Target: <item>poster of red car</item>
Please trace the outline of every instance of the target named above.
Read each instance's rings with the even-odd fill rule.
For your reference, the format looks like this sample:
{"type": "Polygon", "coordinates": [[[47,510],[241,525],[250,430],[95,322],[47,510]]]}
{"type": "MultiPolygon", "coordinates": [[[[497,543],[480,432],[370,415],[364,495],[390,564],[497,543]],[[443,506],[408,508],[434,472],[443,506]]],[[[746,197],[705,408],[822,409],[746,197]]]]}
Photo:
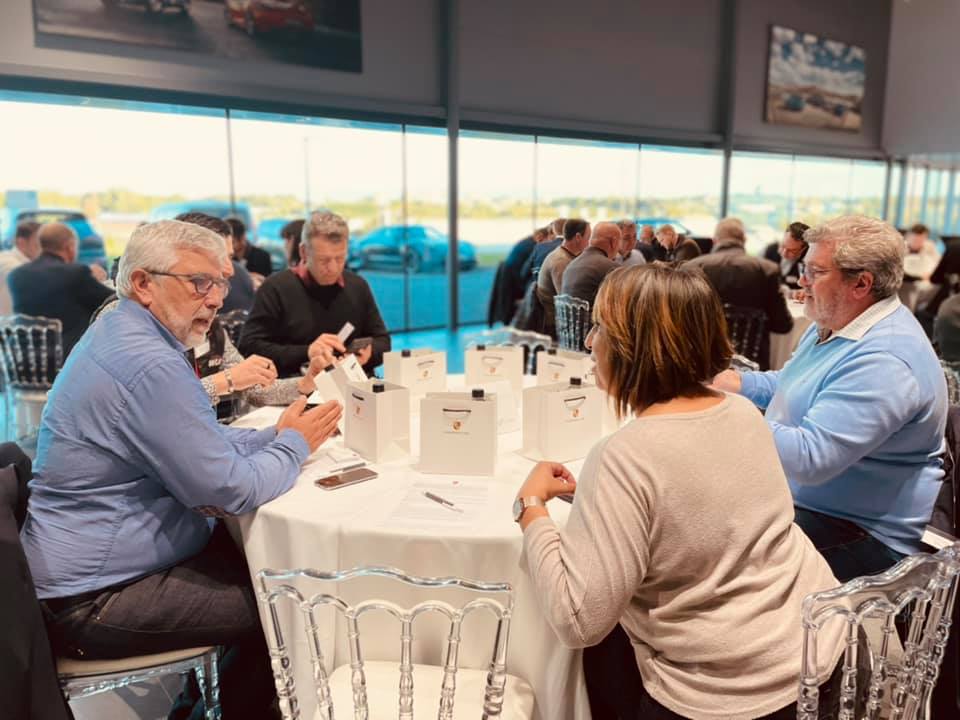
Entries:
{"type": "Polygon", "coordinates": [[[236,59],[278,62],[353,72],[362,71],[360,0],[33,0],[35,30],[38,38],[55,37],[81,38],[99,43],[117,43],[202,53],[236,59]]]}

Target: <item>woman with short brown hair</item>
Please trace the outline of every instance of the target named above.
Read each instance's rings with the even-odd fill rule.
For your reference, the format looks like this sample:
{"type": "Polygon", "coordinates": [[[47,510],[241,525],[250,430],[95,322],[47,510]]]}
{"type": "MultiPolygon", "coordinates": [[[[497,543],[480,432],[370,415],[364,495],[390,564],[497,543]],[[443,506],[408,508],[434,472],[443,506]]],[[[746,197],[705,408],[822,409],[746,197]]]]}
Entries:
{"type": "MultiPolygon", "coordinates": [[[[825,562],[793,521],[792,500],[768,426],[750,402],[709,388],[711,377],[727,366],[732,353],[720,301],[699,269],[656,264],[619,269],[607,276],[593,308],[594,326],[587,341],[595,356],[598,382],[630,422],[595,446],[584,463],[579,485],[561,464],[539,463],[518,493],[524,508],[519,521],[524,532],[524,559],[546,617],[563,643],[577,648],[605,643],[593,667],[590,654],[584,659],[594,718],[794,718],[801,654],[800,603],[806,594],[838,585],[825,562]],[[577,494],[564,529],[555,526],[542,502],[573,489],[577,494]],[[612,633],[620,623],[627,635],[612,633]]],[[[841,627],[834,638],[821,644],[822,682],[829,677],[839,655],[841,627]]]]}

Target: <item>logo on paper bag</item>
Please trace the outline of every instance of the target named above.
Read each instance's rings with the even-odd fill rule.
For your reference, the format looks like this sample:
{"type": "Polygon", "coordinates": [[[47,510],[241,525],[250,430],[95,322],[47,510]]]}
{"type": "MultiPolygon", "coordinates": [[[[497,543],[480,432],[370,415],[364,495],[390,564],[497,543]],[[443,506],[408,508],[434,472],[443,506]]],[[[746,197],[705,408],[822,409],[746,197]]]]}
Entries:
{"type": "Polygon", "coordinates": [[[499,372],[499,367],[503,360],[503,358],[499,356],[483,356],[481,359],[482,364],[486,367],[486,373],[489,375],[497,375],[499,372]]]}
{"type": "Polygon", "coordinates": [[[431,378],[433,373],[433,366],[436,362],[433,360],[428,360],[420,363],[419,362],[417,367],[420,380],[427,380],[431,378]]]}
{"type": "Polygon", "coordinates": [[[362,419],[363,415],[363,409],[364,398],[355,394],[352,394],[353,404],[353,411],[354,417],[358,419],[362,419]]]}
{"type": "Polygon", "coordinates": [[[465,427],[471,411],[466,409],[444,408],[442,411],[445,422],[446,433],[459,433],[466,432],[465,427]]]}
{"type": "Polygon", "coordinates": [[[582,419],[582,406],[586,400],[586,396],[578,396],[574,397],[568,398],[563,401],[564,408],[567,414],[566,420],[567,422],[578,421],[582,419]]]}

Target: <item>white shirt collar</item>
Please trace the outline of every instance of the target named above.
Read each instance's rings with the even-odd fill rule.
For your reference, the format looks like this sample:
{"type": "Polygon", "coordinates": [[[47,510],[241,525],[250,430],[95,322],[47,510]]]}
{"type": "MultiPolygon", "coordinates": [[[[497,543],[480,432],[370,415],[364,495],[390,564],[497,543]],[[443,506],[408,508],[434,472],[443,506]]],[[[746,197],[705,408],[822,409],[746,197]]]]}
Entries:
{"type": "Polygon", "coordinates": [[[874,303],[870,306],[841,329],[831,334],[823,343],[829,342],[836,337],[842,337],[854,341],[858,341],[876,324],[896,311],[901,305],[898,295],[895,294],[874,303]]]}

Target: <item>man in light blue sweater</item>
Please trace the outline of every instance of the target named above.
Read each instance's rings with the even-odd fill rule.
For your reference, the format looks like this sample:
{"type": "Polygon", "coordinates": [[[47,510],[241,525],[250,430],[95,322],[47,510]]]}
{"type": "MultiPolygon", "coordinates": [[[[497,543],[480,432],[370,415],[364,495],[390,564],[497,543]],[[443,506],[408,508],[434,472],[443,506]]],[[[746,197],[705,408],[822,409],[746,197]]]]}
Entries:
{"type": "Polygon", "coordinates": [[[805,313],[814,322],[801,339],[792,358],[781,371],[739,374],[729,370],[717,377],[717,387],[743,394],[765,410],[796,505],[796,521],[827,559],[836,576],[842,580],[887,569],[904,556],[919,550],[922,532],[931,515],[943,477],[942,460],[947,403],[945,379],[936,356],[919,323],[899,301],[897,293],[903,278],[904,241],[894,228],[880,220],[855,216],[837,218],[805,233],[810,246],[801,283],[804,293],[805,313]]]}

